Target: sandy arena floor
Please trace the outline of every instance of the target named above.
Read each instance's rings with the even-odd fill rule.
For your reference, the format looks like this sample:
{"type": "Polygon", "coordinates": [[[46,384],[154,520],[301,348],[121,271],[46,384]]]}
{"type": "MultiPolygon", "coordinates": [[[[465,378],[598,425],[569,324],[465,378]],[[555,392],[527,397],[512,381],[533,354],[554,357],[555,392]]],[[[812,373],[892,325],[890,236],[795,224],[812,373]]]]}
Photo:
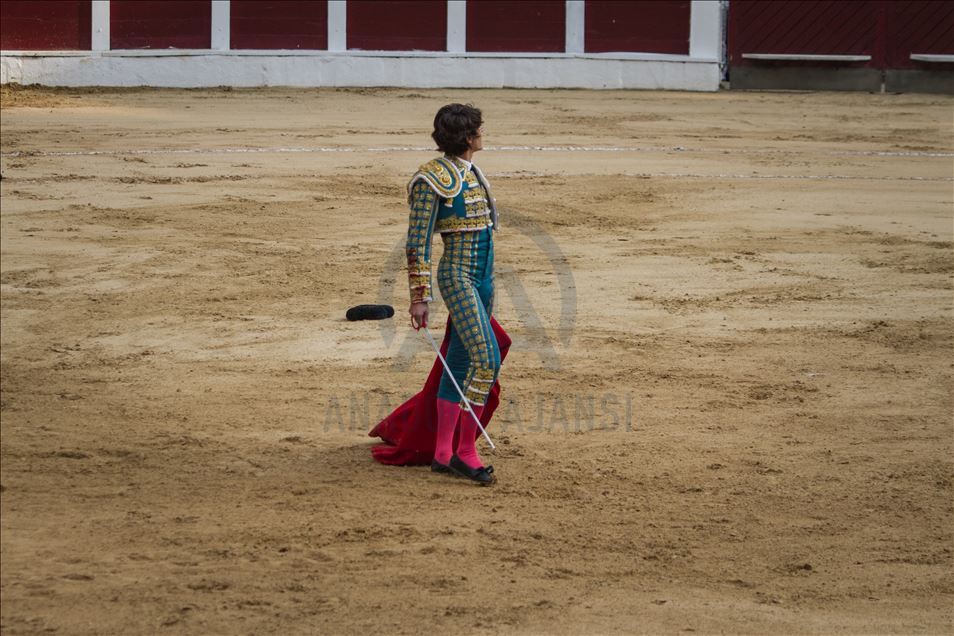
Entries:
{"type": "MultiPolygon", "coordinates": [[[[400,90],[55,91],[2,89],[2,633],[68,633],[683,633],[951,634],[954,608],[954,99],[912,95],[400,90]],[[514,339],[501,375],[503,402],[491,429],[501,449],[491,456],[500,481],[492,488],[372,461],[367,429],[419,388],[434,358],[422,336],[407,327],[404,184],[417,165],[429,158],[429,122],[440,104],[465,99],[485,109],[487,149],[476,160],[489,175],[502,211],[497,243],[497,317],[514,339]],[[348,306],[387,301],[398,312],[390,321],[348,323],[348,306]]],[[[447,315],[439,302],[432,320],[439,334],[447,315]]]]}

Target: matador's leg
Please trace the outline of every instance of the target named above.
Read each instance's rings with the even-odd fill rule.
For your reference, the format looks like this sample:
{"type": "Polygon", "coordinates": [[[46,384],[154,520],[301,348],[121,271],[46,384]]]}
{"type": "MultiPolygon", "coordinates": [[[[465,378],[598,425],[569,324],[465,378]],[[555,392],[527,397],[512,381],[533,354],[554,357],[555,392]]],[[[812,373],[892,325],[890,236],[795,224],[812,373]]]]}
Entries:
{"type": "MultiPolygon", "coordinates": [[[[450,277],[444,274],[439,280],[441,294],[444,299],[451,317],[449,343],[445,359],[459,387],[463,390],[465,379],[470,367],[470,356],[455,326],[456,321],[453,313],[461,311],[459,305],[452,303],[449,299],[460,295],[462,291],[469,283],[466,278],[450,277]]],[[[462,398],[445,370],[441,379],[438,390],[438,398],[454,402],[460,402],[462,398]]]]}
{"type": "MultiPolygon", "coordinates": [[[[478,337],[482,342],[478,347],[485,357],[483,362],[472,364],[465,380],[465,395],[472,401],[474,414],[481,419],[483,410],[500,368],[500,357],[499,346],[490,324],[493,292],[493,281],[491,276],[486,276],[474,287],[470,287],[471,293],[476,295],[478,302],[479,322],[478,337]]],[[[476,439],[478,435],[478,428],[472,418],[461,419],[456,455],[465,465],[473,469],[481,467],[483,463],[476,449],[476,439]]]]}
{"type": "Polygon", "coordinates": [[[469,355],[470,364],[462,386],[466,397],[473,405],[484,405],[500,370],[500,354],[498,345],[490,323],[490,316],[488,309],[492,288],[484,281],[479,285],[467,285],[456,293],[453,301],[458,310],[452,314],[452,320],[469,355]]]}

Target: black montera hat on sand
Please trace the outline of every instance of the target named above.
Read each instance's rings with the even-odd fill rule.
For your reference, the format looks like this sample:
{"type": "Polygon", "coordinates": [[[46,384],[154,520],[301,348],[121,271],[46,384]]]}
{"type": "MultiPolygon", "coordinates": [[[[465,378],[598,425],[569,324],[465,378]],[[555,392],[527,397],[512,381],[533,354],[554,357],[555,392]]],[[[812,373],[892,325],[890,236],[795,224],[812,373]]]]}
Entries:
{"type": "Polygon", "coordinates": [[[367,320],[378,320],[390,318],[394,315],[394,310],[392,306],[388,305],[383,305],[365,304],[355,306],[349,309],[346,314],[346,318],[350,321],[367,320]]]}

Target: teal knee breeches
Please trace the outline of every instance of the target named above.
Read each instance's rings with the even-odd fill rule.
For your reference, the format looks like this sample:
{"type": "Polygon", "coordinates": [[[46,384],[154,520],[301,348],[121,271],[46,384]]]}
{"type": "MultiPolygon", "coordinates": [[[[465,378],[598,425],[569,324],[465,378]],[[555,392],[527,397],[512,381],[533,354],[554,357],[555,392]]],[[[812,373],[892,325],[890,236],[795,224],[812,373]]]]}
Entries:
{"type": "MultiPolygon", "coordinates": [[[[437,270],[439,289],[450,314],[451,322],[450,340],[446,360],[458,385],[472,404],[479,405],[485,404],[491,388],[496,380],[501,364],[499,347],[490,322],[494,300],[493,245],[492,227],[477,231],[465,231],[441,234],[445,248],[437,270]]],[[[460,402],[460,397],[445,369],[438,391],[438,398],[460,402]]]]}

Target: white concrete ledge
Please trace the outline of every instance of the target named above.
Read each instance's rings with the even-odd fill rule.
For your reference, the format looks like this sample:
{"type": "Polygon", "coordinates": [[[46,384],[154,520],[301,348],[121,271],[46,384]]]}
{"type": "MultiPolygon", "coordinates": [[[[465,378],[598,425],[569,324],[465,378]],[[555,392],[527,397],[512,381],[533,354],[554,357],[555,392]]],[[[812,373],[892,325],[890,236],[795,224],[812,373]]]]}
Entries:
{"type": "Polygon", "coordinates": [[[54,86],[149,86],[190,88],[226,85],[240,87],[284,86],[299,87],[329,86],[406,87],[430,88],[451,87],[495,88],[503,87],[528,88],[657,89],[717,91],[721,76],[718,61],[674,55],[642,54],[500,54],[356,51],[336,53],[308,51],[225,51],[137,50],[74,54],[30,52],[0,54],[0,83],[40,84],[54,86]]]}
{"type": "Polygon", "coordinates": [[[911,60],[938,63],[954,63],[954,55],[936,54],[925,54],[913,53],[909,55],[911,60]]]}
{"type": "Polygon", "coordinates": [[[788,61],[823,61],[850,62],[871,61],[871,55],[844,55],[810,54],[786,54],[764,53],[743,53],[742,57],[746,59],[763,60],[788,61]]]}
{"type": "Polygon", "coordinates": [[[200,49],[119,49],[106,51],[0,51],[0,57],[179,57],[202,56],[253,57],[271,56],[280,57],[296,56],[301,57],[338,57],[427,58],[507,58],[570,59],[634,60],[702,63],[718,63],[717,58],[693,57],[687,55],[619,52],[595,53],[523,52],[472,52],[351,50],[343,52],[320,50],[284,49],[240,49],[222,50],[200,49]]]}

